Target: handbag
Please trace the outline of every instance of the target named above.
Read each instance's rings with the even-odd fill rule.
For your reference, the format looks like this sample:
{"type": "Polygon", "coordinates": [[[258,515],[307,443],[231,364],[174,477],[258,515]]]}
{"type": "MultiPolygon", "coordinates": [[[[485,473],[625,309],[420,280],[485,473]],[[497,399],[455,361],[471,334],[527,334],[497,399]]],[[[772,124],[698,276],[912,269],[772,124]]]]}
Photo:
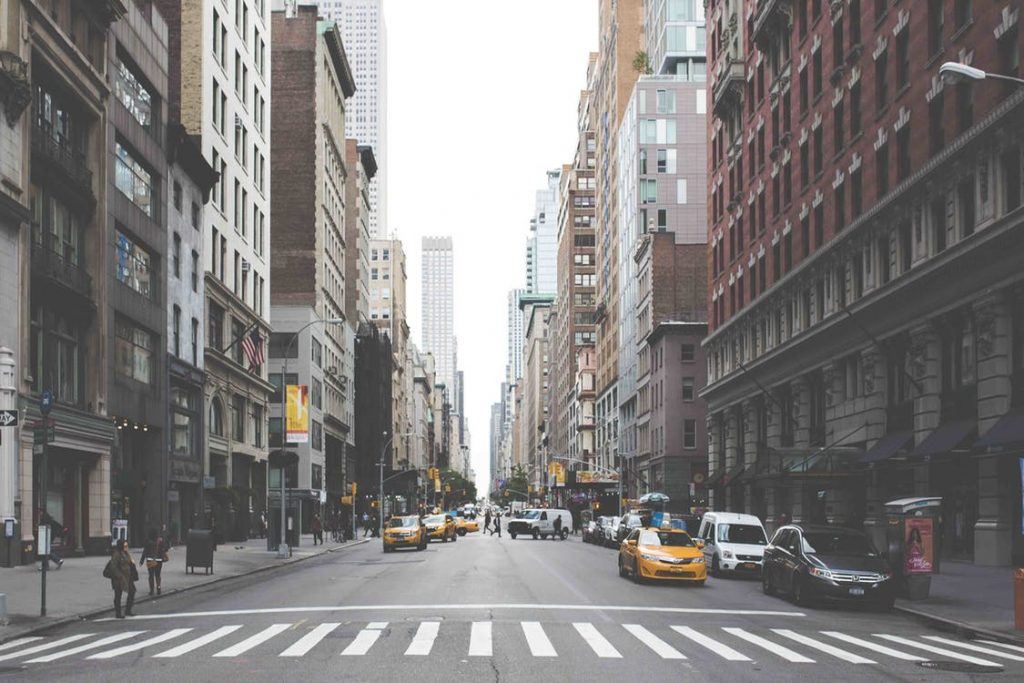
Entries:
{"type": "Polygon", "coordinates": [[[146,567],[150,569],[156,568],[159,565],[159,561],[155,559],[150,558],[146,560],[146,567]]]}
{"type": "Polygon", "coordinates": [[[102,577],[109,579],[113,578],[112,560],[108,560],[108,562],[105,566],[102,572],[102,577]]]}

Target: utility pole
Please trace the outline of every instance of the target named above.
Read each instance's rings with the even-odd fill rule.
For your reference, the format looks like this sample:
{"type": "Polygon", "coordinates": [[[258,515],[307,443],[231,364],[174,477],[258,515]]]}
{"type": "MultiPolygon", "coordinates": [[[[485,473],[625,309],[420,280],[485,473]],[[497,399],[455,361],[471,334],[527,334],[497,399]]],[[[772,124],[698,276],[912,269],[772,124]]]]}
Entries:
{"type": "Polygon", "coordinates": [[[37,552],[42,555],[41,568],[41,593],[40,616],[46,617],[46,585],[50,547],[52,540],[50,536],[50,525],[43,520],[47,514],[48,484],[47,442],[49,441],[49,416],[53,402],[53,396],[51,390],[47,389],[42,392],[39,402],[43,434],[40,485],[41,510],[38,529],[37,552]]]}

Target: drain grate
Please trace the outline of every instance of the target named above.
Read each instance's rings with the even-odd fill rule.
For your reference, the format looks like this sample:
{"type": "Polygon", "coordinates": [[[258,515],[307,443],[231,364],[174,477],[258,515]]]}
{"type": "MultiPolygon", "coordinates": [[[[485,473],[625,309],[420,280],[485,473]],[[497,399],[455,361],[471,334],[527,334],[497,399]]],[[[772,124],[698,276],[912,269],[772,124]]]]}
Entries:
{"type": "Polygon", "coordinates": [[[924,668],[948,672],[969,673],[1001,673],[1005,670],[1002,666],[994,665],[984,665],[963,661],[939,660],[929,660],[920,662],[918,665],[924,668]]]}

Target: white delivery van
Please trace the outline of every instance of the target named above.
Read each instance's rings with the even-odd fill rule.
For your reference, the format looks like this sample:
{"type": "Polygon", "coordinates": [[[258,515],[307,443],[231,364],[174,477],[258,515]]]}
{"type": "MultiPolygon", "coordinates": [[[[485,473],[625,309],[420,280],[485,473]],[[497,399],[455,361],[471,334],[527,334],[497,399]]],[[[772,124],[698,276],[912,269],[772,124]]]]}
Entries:
{"type": "Polygon", "coordinates": [[[567,537],[572,527],[572,517],[568,510],[561,509],[541,508],[539,509],[525,509],[517,516],[508,522],[507,530],[513,539],[520,535],[530,535],[535,539],[540,538],[545,539],[551,536],[559,535],[563,538],[567,537]],[[558,530],[554,525],[557,518],[561,520],[558,530]]]}
{"type": "Polygon", "coordinates": [[[765,530],[759,518],[748,514],[724,512],[707,512],[703,516],[697,538],[703,540],[706,565],[712,575],[719,576],[725,571],[755,575],[759,575],[763,561],[763,555],[767,542],[765,530]]]}

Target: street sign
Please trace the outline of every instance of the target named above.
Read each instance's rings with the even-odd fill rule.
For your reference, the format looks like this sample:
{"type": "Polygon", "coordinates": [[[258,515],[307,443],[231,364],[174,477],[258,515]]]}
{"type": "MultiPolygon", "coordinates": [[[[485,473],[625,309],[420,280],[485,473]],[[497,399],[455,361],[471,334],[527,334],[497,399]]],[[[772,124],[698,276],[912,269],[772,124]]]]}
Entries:
{"type": "Polygon", "coordinates": [[[33,429],[34,439],[34,443],[38,445],[48,443],[55,440],[55,428],[51,426],[49,427],[33,429]]]}
{"type": "Polygon", "coordinates": [[[0,427],[4,427],[17,426],[19,422],[19,410],[0,410],[0,427]]]}
{"type": "Polygon", "coordinates": [[[41,414],[45,417],[49,415],[53,404],[53,394],[48,388],[42,392],[39,401],[39,407],[41,414]]]}

